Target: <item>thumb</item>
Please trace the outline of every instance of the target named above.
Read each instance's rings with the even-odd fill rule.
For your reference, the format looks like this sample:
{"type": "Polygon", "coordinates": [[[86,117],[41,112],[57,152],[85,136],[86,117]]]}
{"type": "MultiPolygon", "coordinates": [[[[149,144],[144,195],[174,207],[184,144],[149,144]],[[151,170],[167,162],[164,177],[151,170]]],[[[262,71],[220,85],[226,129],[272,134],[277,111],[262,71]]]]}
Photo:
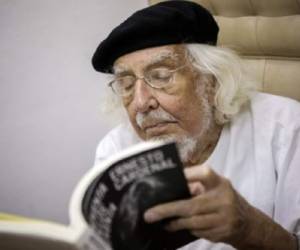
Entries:
{"type": "Polygon", "coordinates": [[[220,183],[221,177],[215,172],[206,164],[201,164],[203,165],[198,165],[184,169],[184,174],[188,182],[201,182],[202,184],[205,188],[206,191],[215,187],[220,183]]]}

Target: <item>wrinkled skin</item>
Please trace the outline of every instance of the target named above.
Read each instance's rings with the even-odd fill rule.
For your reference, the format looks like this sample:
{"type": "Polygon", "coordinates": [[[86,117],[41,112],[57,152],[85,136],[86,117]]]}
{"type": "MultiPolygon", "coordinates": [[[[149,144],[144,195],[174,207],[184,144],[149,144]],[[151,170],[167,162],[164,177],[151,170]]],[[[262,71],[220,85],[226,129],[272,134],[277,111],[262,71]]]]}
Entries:
{"type": "Polygon", "coordinates": [[[221,127],[216,124],[213,118],[212,108],[214,99],[214,84],[201,84],[201,75],[195,71],[190,62],[187,60],[184,47],[176,45],[169,45],[165,46],[157,47],[137,51],[125,55],[117,59],[114,66],[116,76],[134,75],[139,77],[143,76],[145,72],[153,68],[166,67],[171,70],[187,65],[175,73],[175,83],[167,89],[154,89],[147,85],[144,80],[138,79],[135,84],[134,96],[123,97],[123,104],[128,114],[130,121],[138,136],[144,140],[148,140],[165,136],[171,137],[178,141],[185,137],[190,137],[197,138],[196,153],[191,156],[186,164],[189,165],[200,161],[204,161],[209,155],[216,143],[221,130],[221,127]],[[136,117],[138,113],[147,114],[158,109],[162,109],[174,117],[175,120],[171,122],[165,122],[155,119],[146,119],[142,126],[137,125],[136,117]],[[199,85],[198,90],[201,94],[200,98],[196,90],[196,84],[199,85]]]}
{"type": "Polygon", "coordinates": [[[196,73],[190,62],[186,62],[184,55],[184,48],[180,46],[169,45],[136,51],[121,57],[114,63],[116,76],[129,75],[141,76],[152,67],[168,67],[173,70],[185,63],[189,65],[176,73],[176,84],[168,89],[154,89],[147,85],[143,79],[138,79],[135,84],[135,90],[132,96],[123,98],[123,103],[133,127],[140,138],[147,140],[157,137],[172,136],[179,142],[185,135],[196,138],[198,142],[194,151],[184,163],[186,167],[184,171],[193,198],[159,205],[152,208],[144,214],[145,222],[152,223],[168,218],[176,217],[167,226],[167,230],[174,231],[186,229],[199,238],[204,238],[214,242],[223,242],[231,245],[238,249],[273,249],[296,250],[296,241],[288,232],[260,211],[248,203],[233,187],[230,181],[214,172],[211,167],[202,164],[209,156],[213,150],[219,138],[221,127],[216,124],[213,118],[213,111],[215,87],[212,80],[209,85],[200,83],[200,89],[197,93],[195,84],[202,80],[200,73],[196,73]],[[161,108],[173,116],[176,120],[168,123],[157,120],[149,119],[141,126],[137,125],[136,117],[138,112],[145,114],[161,108]],[[170,52],[176,54],[176,58],[166,57],[160,61],[158,56],[162,53],[168,54],[170,52]]]}
{"type": "Polygon", "coordinates": [[[188,181],[192,198],[187,200],[182,200],[156,206],[145,212],[144,218],[147,222],[152,223],[164,219],[174,217],[179,217],[168,224],[166,229],[170,231],[175,231],[183,229],[190,230],[192,234],[200,238],[204,238],[214,242],[221,242],[229,244],[238,249],[274,249],[296,250],[296,241],[288,232],[279,225],[274,222],[267,216],[251,205],[234,189],[229,180],[217,174],[209,167],[204,164],[184,169],[185,176],[188,181]]]}

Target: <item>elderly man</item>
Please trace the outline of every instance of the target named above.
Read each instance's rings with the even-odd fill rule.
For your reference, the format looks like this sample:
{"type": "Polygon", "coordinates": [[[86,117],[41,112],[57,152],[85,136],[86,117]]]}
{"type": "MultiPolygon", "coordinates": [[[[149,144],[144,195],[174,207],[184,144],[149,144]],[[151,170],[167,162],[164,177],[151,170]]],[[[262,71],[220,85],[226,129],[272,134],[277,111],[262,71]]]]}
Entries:
{"type": "Polygon", "coordinates": [[[145,212],[144,218],[147,223],[152,223],[168,218],[175,218],[168,223],[166,229],[172,232],[183,229],[188,230],[200,239],[181,248],[186,249],[274,249],[297,250],[298,244],[300,233],[300,178],[300,104],[289,99],[255,92],[252,84],[243,70],[238,58],[231,50],[215,47],[219,28],[209,12],[195,3],[183,1],[167,1],[138,11],[113,30],[97,49],[93,58],[93,65],[96,70],[105,73],[112,73],[114,78],[109,85],[127,112],[129,120],[112,130],[98,145],[96,160],[98,161],[142,140],[176,140],[185,167],[184,172],[193,198],[158,205],[145,212]]]}

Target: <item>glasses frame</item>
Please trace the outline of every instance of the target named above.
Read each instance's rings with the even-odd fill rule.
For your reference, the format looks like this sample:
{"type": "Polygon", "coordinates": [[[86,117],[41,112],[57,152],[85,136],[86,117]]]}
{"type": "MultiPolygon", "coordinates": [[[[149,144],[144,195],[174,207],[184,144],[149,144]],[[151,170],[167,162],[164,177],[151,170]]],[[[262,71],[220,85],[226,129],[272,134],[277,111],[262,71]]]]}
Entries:
{"type": "MultiPolygon", "coordinates": [[[[149,86],[154,89],[161,89],[164,87],[158,87],[153,85],[148,81],[146,76],[138,77],[140,76],[133,75],[131,76],[135,78],[134,83],[135,84],[137,80],[142,80],[149,86]]],[[[113,87],[113,83],[117,81],[119,79],[121,79],[127,76],[125,76],[118,77],[108,83],[108,85],[112,90],[115,94],[121,97],[125,97],[130,95],[131,94],[125,95],[123,95],[119,93],[117,93],[113,87]]],[[[175,73],[181,69],[187,66],[187,63],[183,64],[185,65],[182,65],[175,69],[169,71],[172,75],[171,74],[170,82],[173,82],[174,80],[174,73],[175,73]]]]}

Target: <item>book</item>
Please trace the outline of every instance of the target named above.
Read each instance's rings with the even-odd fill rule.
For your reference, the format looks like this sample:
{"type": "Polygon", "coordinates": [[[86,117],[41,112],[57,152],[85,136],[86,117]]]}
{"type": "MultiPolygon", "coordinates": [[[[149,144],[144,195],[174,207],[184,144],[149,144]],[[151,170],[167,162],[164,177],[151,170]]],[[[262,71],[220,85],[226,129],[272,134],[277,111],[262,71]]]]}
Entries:
{"type": "Polygon", "coordinates": [[[151,142],[143,142],[110,157],[88,171],[79,182],[72,195],[69,207],[70,226],[43,221],[23,220],[0,221],[0,250],[119,250],[167,250],[176,249],[196,239],[186,230],[171,233],[165,230],[164,226],[170,220],[166,220],[151,224],[147,224],[143,218],[144,211],[155,205],[177,200],[190,198],[190,194],[186,180],[183,173],[183,166],[180,160],[175,143],[151,142]]]}

